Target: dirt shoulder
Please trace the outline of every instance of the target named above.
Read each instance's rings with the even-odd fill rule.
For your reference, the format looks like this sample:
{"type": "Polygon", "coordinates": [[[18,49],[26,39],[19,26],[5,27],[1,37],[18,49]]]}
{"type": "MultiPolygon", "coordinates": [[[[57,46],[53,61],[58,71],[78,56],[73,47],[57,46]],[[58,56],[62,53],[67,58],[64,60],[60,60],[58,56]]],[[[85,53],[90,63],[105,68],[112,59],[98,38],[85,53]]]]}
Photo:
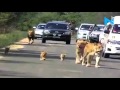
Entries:
{"type": "Polygon", "coordinates": [[[14,43],[14,44],[8,46],[6,47],[10,47],[10,50],[18,50],[24,48],[24,45],[27,44],[28,44],[28,39],[26,38],[24,38],[20,40],[19,41],[14,43]]]}

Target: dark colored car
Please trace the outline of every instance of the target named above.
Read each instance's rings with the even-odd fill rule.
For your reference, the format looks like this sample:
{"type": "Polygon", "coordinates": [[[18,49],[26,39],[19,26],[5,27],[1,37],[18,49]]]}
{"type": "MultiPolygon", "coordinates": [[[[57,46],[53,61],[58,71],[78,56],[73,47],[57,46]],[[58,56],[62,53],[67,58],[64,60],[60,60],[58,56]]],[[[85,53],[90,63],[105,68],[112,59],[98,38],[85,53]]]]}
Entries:
{"type": "Polygon", "coordinates": [[[46,43],[46,40],[63,41],[67,42],[66,43],[66,44],[70,44],[71,42],[71,31],[69,23],[65,22],[53,21],[51,22],[49,22],[47,23],[43,32],[42,41],[42,43],[46,43]]]}

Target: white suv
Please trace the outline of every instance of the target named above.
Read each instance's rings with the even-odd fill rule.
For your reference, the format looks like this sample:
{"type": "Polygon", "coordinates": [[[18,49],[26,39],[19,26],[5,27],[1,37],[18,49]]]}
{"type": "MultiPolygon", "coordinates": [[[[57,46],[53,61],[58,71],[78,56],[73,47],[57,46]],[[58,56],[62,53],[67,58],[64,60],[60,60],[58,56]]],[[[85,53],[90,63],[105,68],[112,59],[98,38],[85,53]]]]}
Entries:
{"type": "Polygon", "coordinates": [[[89,39],[89,35],[92,29],[91,30],[91,25],[92,27],[96,24],[83,23],[82,22],[77,32],[77,39],[83,39],[88,40],[89,39]]]}

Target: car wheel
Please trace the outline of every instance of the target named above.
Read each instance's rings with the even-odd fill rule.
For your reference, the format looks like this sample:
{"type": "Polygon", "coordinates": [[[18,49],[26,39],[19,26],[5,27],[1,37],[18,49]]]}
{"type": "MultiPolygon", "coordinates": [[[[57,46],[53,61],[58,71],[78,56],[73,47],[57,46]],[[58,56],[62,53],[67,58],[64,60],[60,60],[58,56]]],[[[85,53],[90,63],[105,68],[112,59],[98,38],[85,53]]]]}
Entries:
{"type": "Polygon", "coordinates": [[[37,37],[34,37],[34,39],[37,39],[37,37]]]}
{"type": "Polygon", "coordinates": [[[76,43],[77,41],[79,39],[76,39],[76,43]]]}
{"type": "Polygon", "coordinates": [[[43,37],[42,42],[42,43],[46,43],[46,41],[43,37]]]}
{"type": "Polygon", "coordinates": [[[66,41],[66,44],[70,44],[71,42],[70,38],[69,40],[66,41]]]}
{"type": "Polygon", "coordinates": [[[93,43],[93,40],[91,39],[88,40],[90,41],[88,42],[93,43]]]}
{"type": "Polygon", "coordinates": [[[102,53],[102,57],[107,58],[109,58],[110,54],[106,53],[102,53]]]}

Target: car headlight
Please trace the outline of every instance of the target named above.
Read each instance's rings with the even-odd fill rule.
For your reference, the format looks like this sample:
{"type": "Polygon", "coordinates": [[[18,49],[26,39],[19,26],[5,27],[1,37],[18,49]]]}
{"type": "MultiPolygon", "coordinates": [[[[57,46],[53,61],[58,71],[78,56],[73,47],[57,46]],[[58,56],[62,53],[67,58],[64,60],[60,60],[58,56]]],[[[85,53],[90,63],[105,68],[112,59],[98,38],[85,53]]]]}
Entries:
{"type": "Polygon", "coordinates": [[[72,33],[69,31],[65,32],[64,34],[68,35],[72,33]]]}
{"type": "Polygon", "coordinates": [[[49,34],[51,32],[48,30],[44,30],[45,35],[46,34],[49,34]]]}

